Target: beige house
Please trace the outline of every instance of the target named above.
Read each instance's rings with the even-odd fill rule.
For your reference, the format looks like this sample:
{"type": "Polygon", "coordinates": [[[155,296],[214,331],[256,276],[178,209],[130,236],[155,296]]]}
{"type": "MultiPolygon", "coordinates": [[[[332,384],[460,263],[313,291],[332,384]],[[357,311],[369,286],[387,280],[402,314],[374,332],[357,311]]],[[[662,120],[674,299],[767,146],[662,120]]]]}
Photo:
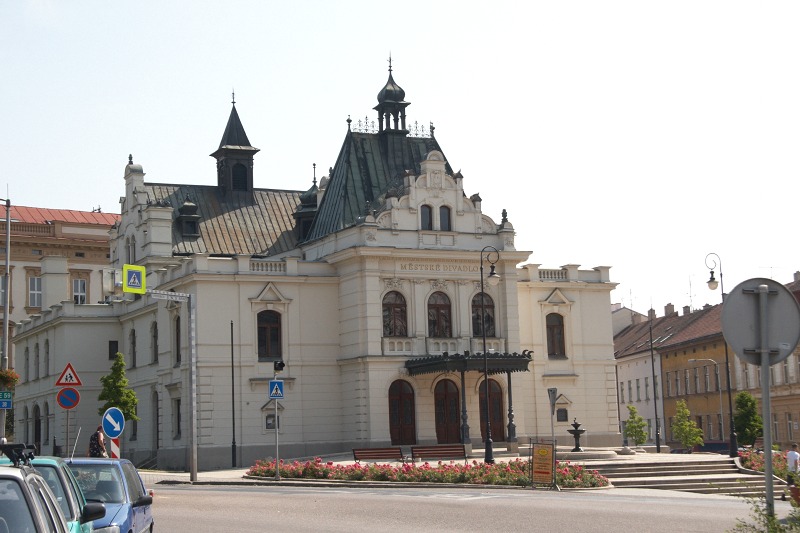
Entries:
{"type": "MultiPolygon", "coordinates": [[[[9,338],[13,337],[17,324],[31,316],[49,312],[50,307],[66,301],[84,304],[103,300],[106,292],[103,288],[103,272],[109,270],[109,230],[121,218],[116,214],[21,206],[12,205],[10,210],[9,291],[9,338]]],[[[55,346],[53,338],[45,337],[16,353],[10,342],[8,368],[14,368],[21,378],[21,388],[42,386],[49,389],[63,368],[54,357],[55,346]]],[[[54,419],[55,403],[52,396],[40,402],[15,403],[15,417],[17,421],[17,436],[29,442],[43,444],[50,441],[50,425],[54,419]]],[[[5,274],[5,243],[7,212],[4,203],[0,209],[0,233],[3,237],[2,267],[5,274]]],[[[5,303],[5,277],[0,276],[0,308],[5,303]]]]}
{"type": "MultiPolygon", "coordinates": [[[[551,438],[551,414],[547,388],[558,388],[554,432],[563,444],[571,444],[570,423],[576,418],[586,430],[584,445],[620,445],[610,307],[609,266],[583,270],[573,263],[554,270],[525,263],[531,253],[515,249],[515,231],[504,211],[498,221],[481,212],[481,196],[465,193],[465,177],[452,169],[431,129],[406,128],[404,92],[390,76],[378,97],[376,124],[348,124],[341,150],[329,173],[305,192],[255,187],[254,154],[235,107],[216,152],[216,185],[145,183],[143,167],[128,159],[120,221],[111,231],[111,266],[118,271],[127,263],[146,267],[146,289],[191,295],[191,303],[151,292],[142,296],[119,292],[105,304],[60,303],[20,324],[15,346],[25,350],[49,337],[59,338],[54,357],[73,363],[82,380],[82,400],[70,420],[69,435],[85,435],[97,424],[99,378],[110,369],[110,358],[118,350],[126,355],[127,376],[139,399],[139,423],[129,422],[122,435],[122,455],[167,468],[187,468],[193,443],[200,469],[245,465],[274,454],[276,417],[282,458],[308,456],[360,447],[460,442],[481,447],[486,438],[486,412],[496,450],[515,450],[531,438],[551,438]],[[284,398],[270,401],[268,386],[277,360],[283,362],[284,398]],[[486,406],[484,371],[489,370],[489,410],[486,406]],[[501,276],[498,286],[487,283],[492,269],[501,276]],[[190,378],[195,368],[195,394],[190,378]]],[[[27,406],[52,400],[55,391],[21,386],[17,401],[27,406]]],[[[56,415],[58,430],[66,434],[66,416],[56,415]]]]}

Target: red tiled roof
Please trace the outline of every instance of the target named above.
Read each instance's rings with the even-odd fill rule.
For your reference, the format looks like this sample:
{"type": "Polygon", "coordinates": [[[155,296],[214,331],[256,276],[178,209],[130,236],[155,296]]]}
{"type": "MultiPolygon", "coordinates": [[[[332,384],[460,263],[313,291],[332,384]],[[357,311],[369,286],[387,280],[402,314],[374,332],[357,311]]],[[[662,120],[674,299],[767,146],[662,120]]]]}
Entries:
{"type": "MultiPolygon", "coordinates": [[[[120,219],[120,215],[109,213],[78,211],[74,210],[54,209],[19,206],[11,205],[11,216],[12,222],[18,222],[36,224],[45,224],[56,221],[85,224],[112,225],[120,219]]],[[[0,222],[5,221],[6,215],[5,204],[0,204],[0,222]]]]}

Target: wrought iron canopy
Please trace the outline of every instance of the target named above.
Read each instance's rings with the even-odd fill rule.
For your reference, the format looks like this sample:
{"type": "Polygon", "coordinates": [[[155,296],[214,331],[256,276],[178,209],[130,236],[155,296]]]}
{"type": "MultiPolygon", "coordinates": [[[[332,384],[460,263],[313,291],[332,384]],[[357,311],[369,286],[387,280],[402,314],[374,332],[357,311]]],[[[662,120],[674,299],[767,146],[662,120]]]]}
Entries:
{"type": "MultiPolygon", "coordinates": [[[[484,372],[484,355],[480,353],[472,354],[465,350],[464,354],[451,354],[445,352],[441,355],[423,357],[406,360],[405,366],[411,376],[434,373],[449,372],[464,372],[473,371],[484,372]]],[[[515,353],[500,353],[490,352],[486,354],[486,362],[489,374],[497,374],[509,372],[518,372],[529,371],[528,366],[532,359],[533,352],[525,349],[521,354],[515,353]]]]}

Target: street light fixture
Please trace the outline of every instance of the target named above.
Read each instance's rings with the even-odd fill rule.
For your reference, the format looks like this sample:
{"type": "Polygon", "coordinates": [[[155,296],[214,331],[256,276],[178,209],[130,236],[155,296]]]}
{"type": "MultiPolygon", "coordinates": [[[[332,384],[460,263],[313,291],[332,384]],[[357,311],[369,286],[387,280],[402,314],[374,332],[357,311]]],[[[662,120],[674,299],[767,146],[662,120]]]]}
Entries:
{"type": "MultiPolygon", "coordinates": [[[[731,380],[729,358],[728,347],[727,342],[723,339],[725,354],[725,363],[727,383],[727,389],[729,409],[729,425],[730,429],[729,440],[729,457],[738,457],[738,448],[737,439],[735,431],[733,405],[731,387],[731,380]]],[[[719,285],[722,295],[722,302],[724,307],[725,297],[722,266],[721,258],[717,254],[712,252],[707,255],[705,259],[705,266],[710,269],[710,278],[707,283],[710,290],[715,290],[719,285]],[[714,271],[719,265],[719,283],[714,276],[714,271]]]]}
{"type": "Polygon", "coordinates": [[[486,340],[486,326],[485,303],[486,295],[484,289],[484,259],[490,264],[490,272],[487,278],[487,282],[492,286],[496,286],[500,280],[500,276],[496,273],[495,266],[499,258],[499,252],[494,246],[486,246],[481,250],[480,261],[481,316],[481,329],[483,345],[484,373],[485,399],[486,405],[485,409],[486,423],[485,454],[485,463],[490,464],[494,464],[493,451],[493,446],[490,413],[490,397],[488,363],[486,340]]]}
{"type": "Polygon", "coordinates": [[[717,385],[719,393],[720,420],[722,425],[720,431],[720,439],[724,441],[724,417],[722,395],[722,389],[720,381],[720,376],[719,363],[712,359],[708,358],[704,358],[694,359],[695,358],[687,360],[690,363],[705,361],[714,363],[717,377],[717,385]]]}
{"type": "MultiPolygon", "coordinates": [[[[9,318],[10,296],[10,249],[11,203],[10,199],[0,199],[0,201],[5,201],[6,214],[5,253],[5,265],[3,279],[3,313],[2,336],[2,359],[0,359],[0,368],[6,371],[9,367],[9,318]]],[[[6,437],[5,431],[6,425],[7,410],[0,410],[0,436],[6,437]]]]}

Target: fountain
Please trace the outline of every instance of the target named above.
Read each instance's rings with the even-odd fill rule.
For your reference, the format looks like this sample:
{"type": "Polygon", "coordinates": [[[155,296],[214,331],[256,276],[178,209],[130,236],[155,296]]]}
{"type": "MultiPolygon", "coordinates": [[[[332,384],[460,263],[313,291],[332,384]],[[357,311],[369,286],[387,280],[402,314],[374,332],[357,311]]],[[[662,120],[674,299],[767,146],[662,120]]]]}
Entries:
{"type": "Polygon", "coordinates": [[[577,422],[576,417],[571,425],[572,425],[574,429],[568,430],[567,429],[568,433],[572,434],[575,440],[575,447],[570,452],[581,452],[585,451],[580,447],[580,436],[587,430],[583,429],[579,429],[581,424],[577,422]]]}

